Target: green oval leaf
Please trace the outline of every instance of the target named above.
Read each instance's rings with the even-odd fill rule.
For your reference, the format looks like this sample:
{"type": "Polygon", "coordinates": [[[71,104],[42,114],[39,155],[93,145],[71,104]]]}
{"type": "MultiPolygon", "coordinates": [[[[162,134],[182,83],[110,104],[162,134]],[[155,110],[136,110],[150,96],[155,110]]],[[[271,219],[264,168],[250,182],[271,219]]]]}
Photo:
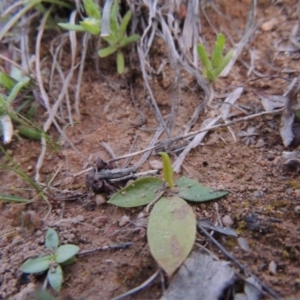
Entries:
{"type": "Polygon", "coordinates": [[[48,281],[53,289],[57,291],[60,291],[63,280],[63,275],[62,270],[60,265],[57,265],[55,269],[54,270],[50,269],[49,270],[47,276],[48,281]]]}
{"type": "Polygon", "coordinates": [[[49,267],[51,260],[53,260],[53,255],[50,255],[46,256],[39,257],[33,258],[31,258],[25,261],[21,267],[21,271],[25,273],[38,273],[46,271],[49,267]]]}
{"type": "Polygon", "coordinates": [[[69,244],[65,245],[63,245],[57,248],[56,252],[55,253],[55,259],[57,263],[62,263],[68,260],[74,256],[79,250],[79,247],[75,245],[69,244]]]}
{"type": "Polygon", "coordinates": [[[45,242],[45,247],[48,249],[56,249],[58,247],[59,243],[59,238],[57,233],[53,228],[49,228],[46,233],[45,242]]]}
{"type": "Polygon", "coordinates": [[[137,180],[132,183],[112,196],[108,203],[121,207],[135,207],[145,205],[150,203],[154,200],[157,195],[158,191],[162,186],[164,182],[160,179],[155,177],[145,177],[137,180]]]}
{"type": "Polygon", "coordinates": [[[191,207],[182,199],[177,197],[167,198],[163,197],[155,204],[153,209],[150,214],[147,231],[147,237],[151,253],[160,266],[164,269],[169,276],[171,276],[181,264],[182,264],[189,254],[193,246],[196,235],[196,219],[191,207]]]}
{"type": "Polygon", "coordinates": [[[203,202],[220,198],[228,194],[228,191],[216,191],[208,187],[203,186],[200,184],[195,180],[184,177],[182,177],[177,180],[176,184],[178,188],[178,196],[179,196],[186,200],[197,202],[203,202]]]}

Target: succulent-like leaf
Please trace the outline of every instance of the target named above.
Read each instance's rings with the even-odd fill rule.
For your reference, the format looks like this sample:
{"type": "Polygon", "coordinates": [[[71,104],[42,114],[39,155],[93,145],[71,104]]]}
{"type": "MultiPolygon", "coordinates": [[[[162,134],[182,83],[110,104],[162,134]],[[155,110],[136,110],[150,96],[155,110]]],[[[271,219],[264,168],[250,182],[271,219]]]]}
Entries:
{"type": "Polygon", "coordinates": [[[122,52],[120,51],[118,51],[117,54],[117,70],[119,74],[122,74],[124,71],[125,65],[124,56],[122,52]]]}
{"type": "Polygon", "coordinates": [[[139,179],[135,181],[112,196],[108,203],[118,206],[123,207],[136,207],[148,204],[154,200],[157,195],[159,189],[163,186],[163,182],[161,179],[154,177],[145,177],[139,179]]]}
{"type": "Polygon", "coordinates": [[[9,95],[6,100],[7,103],[9,104],[13,102],[19,93],[23,88],[27,86],[30,80],[29,77],[24,77],[24,80],[19,81],[12,89],[9,95]]]}
{"type": "Polygon", "coordinates": [[[223,51],[225,43],[225,36],[221,33],[219,33],[217,37],[216,44],[217,47],[222,51],[223,51]]]}
{"type": "Polygon", "coordinates": [[[48,249],[57,249],[57,248],[59,244],[59,238],[57,233],[53,228],[49,228],[46,233],[45,242],[45,247],[48,249]]]}
{"type": "Polygon", "coordinates": [[[69,244],[65,245],[63,245],[57,248],[55,252],[55,260],[57,263],[61,263],[65,262],[71,258],[76,255],[76,254],[79,250],[79,247],[75,245],[69,244]]]}
{"type": "Polygon", "coordinates": [[[117,16],[119,9],[118,0],[114,0],[114,1],[111,11],[110,18],[111,16],[111,21],[113,21],[117,20],[117,16]]]}
{"type": "Polygon", "coordinates": [[[112,46],[107,47],[98,51],[98,55],[102,58],[106,57],[114,53],[118,50],[118,47],[116,45],[112,45],[112,46]]]}
{"type": "Polygon", "coordinates": [[[57,265],[54,270],[50,269],[48,270],[47,277],[49,283],[54,290],[59,291],[60,291],[63,280],[63,276],[62,269],[60,265],[57,265]]]}
{"type": "Polygon", "coordinates": [[[77,260],[75,256],[72,257],[66,261],[60,264],[63,266],[69,265],[75,262],[77,261],[75,260],[77,260]]]}
{"type": "Polygon", "coordinates": [[[130,44],[131,43],[138,41],[140,39],[140,35],[136,34],[134,34],[128,37],[124,36],[120,42],[120,47],[124,47],[130,44]]]}
{"type": "Polygon", "coordinates": [[[101,20],[101,13],[99,7],[94,1],[95,0],[83,0],[83,2],[84,8],[87,14],[90,18],[95,18],[99,20],[101,20]]]}
{"type": "Polygon", "coordinates": [[[171,162],[168,154],[164,152],[160,152],[159,154],[161,155],[163,163],[163,173],[165,181],[168,183],[169,188],[173,188],[174,184],[173,179],[173,170],[171,162]]]}
{"type": "Polygon", "coordinates": [[[0,72],[0,85],[9,90],[13,88],[13,87],[16,83],[15,80],[5,73],[1,71],[0,72]]]}
{"type": "Polygon", "coordinates": [[[171,276],[181,264],[182,264],[189,254],[193,246],[196,235],[196,219],[192,209],[183,199],[176,197],[168,198],[162,197],[155,205],[151,212],[148,223],[147,234],[148,241],[151,253],[160,266],[164,269],[169,276],[171,276]]]}
{"type": "Polygon", "coordinates": [[[25,261],[21,267],[21,271],[25,273],[38,273],[46,271],[49,268],[51,260],[53,260],[53,255],[50,255],[46,256],[39,257],[33,258],[31,258],[25,261]]]}
{"type": "Polygon", "coordinates": [[[85,18],[84,20],[79,22],[80,24],[85,30],[94,35],[98,35],[100,32],[100,28],[101,24],[99,20],[94,18],[85,18]]]}
{"type": "Polygon", "coordinates": [[[104,40],[111,46],[117,46],[115,45],[119,42],[120,38],[114,33],[112,33],[108,36],[100,37],[104,40]]]}
{"type": "Polygon", "coordinates": [[[228,194],[228,191],[216,191],[208,187],[203,186],[200,184],[195,180],[184,177],[182,177],[177,180],[176,184],[178,188],[178,196],[182,197],[183,199],[195,202],[203,202],[220,198],[228,194]]]}
{"type": "Polygon", "coordinates": [[[119,36],[124,36],[126,34],[126,30],[131,18],[132,14],[130,10],[125,14],[125,15],[122,20],[120,25],[119,32],[119,36]]]}
{"type": "Polygon", "coordinates": [[[211,58],[212,62],[212,66],[215,68],[217,68],[221,65],[223,58],[223,47],[221,47],[216,41],[215,45],[214,49],[213,49],[211,58]]]}
{"type": "Polygon", "coordinates": [[[233,50],[230,50],[223,59],[222,62],[218,68],[214,71],[214,75],[216,78],[220,75],[223,70],[227,65],[231,59],[233,55],[233,50]]]}
{"type": "Polygon", "coordinates": [[[111,9],[110,20],[110,25],[111,35],[112,33],[115,37],[119,38],[119,24],[117,18],[117,16],[119,9],[118,1],[116,0],[115,0],[113,5],[111,9]]]}
{"type": "Polygon", "coordinates": [[[198,44],[197,48],[199,56],[205,69],[208,71],[212,69],[212,65],[210,60],[209,59],[207,54],[206,51],[205,47],[201,44],[198,44]]]}
{"type": "Polygon", "coordinates": [[[76,31],[81,32],[86,31],[81,25],[77,25],[69,23],[58,23],[59,26],[64,29],[72,31],[76,31]]]}

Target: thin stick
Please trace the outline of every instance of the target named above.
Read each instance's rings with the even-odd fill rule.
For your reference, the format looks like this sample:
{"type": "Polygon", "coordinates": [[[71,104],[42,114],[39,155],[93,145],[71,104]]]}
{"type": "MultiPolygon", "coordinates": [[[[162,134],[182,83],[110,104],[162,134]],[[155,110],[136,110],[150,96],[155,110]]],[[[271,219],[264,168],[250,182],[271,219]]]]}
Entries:
{"type": "Polygon", "coordinates": [[[275,299],[279,299],[280,298],[275,291],[274,291],[253,274],[250,272],[246,270],[246,266],[245,266],[241,263],[230,253],[214,238],[210,235],[204,227],[198,222],[197,223],[197,227],[203,232],[206,237],[210,239],[215,246],[217,246],[220,251],[227,257],[237,265],[242,272],[247,274],[254,278],[261,286],[267,293],[275,299]]]}
{"type": "Polygon", "coordinates": [[[131,179],[135,179],[139,177],[151,175],[154,175],[158,173],[158,170],[151,170],[147,171],[138,173],[131,174],[126,176],[115,179],[111,179],[110,182],[117,182],[131,179]]]}
{"type": "Polygon", "coordinates": [[[114,161],[123,159],[141,154],[148,151],[152,151],[153,150],[161,147],[164,145],[168,145],[174,142],[184,139],[192,137],[198,134],[199,133],[212,130],[216,130],[220,128],[226,127],[258,117],[265,115],[269,115],[276,114],[282,112],[283,108],[272,111],[266,111],[259,113],[240,118],[226,123],[227,124],[220,124],[209,127],[205,129],[201,129],[196,131],[191,132],[187,134],[167,139],[157,144],[152,147],[147,148],[143,150],[139,151],[119,157],[110,161],[112,162],[114,161]]]}
{"type": "Polygon", "coordinates": [[[107,250],[112,249],[124,249],[129,247],[133,244],[130,242],[125,242],[127,243],[116,244],[112,244],[104,246],[89,250],[82,251],[76,254],[77,255],[81,255],[90,254],[99,251],[107,250]]]}
{"type": "Polygon", "coordinates": [[[155,279],[161,271],[159,268],[150,278],[143,283],[137,287],[122,294],[116,297],[112,298],[112,300],[120,300],[124,298],[132,295],[137,292],[138,292],[148,286],[151,282],[155,280],[155,279]]]}
{"type": "Polygon", "coordinates": [[[145,208],[146,213],[149,213],[150,208],[163,196],[164,192],[164,190],[163,190],[159,192],[152,202],[147,205],[146,210],[145,208]]]}

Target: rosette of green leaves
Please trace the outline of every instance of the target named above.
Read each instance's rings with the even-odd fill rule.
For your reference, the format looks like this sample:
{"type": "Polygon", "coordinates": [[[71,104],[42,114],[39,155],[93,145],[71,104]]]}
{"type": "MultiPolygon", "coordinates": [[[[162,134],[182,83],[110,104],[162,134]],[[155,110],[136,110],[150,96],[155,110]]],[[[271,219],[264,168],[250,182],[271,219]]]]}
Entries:
{"type": "Polygon", "coordinates": [[[108,43],[108,47],[102,49],[98,51],[99,56],[103,58],[115,53],[117,54],[116,61],[118,73],[121,74],[124,72],[125,65],[124,56],[121,49],[132,43],[137,41],[141,38],[138,34],[134,34],[130,36],[127,36],[126,31],[132,15],[131,11],[128,11],[122,19],[120,25],[117,19],[118,10],[119,10],[117,1],[115,1],[111,11],[111,25],[110,23],[111,31],[111,35],[107,36],[101,38],[108,43]]]}
{"type": "MultiPolygon", "coordinates": [[[[124,72],[125,65],[125,61],[124,56],[121,50],[123,48],[134,42],[139,40],[140,36],[136,34],[130,35],[132,36],[127,36],[126,31],[132,15],[131,11],[128,11],[122,19],[120,23],[118,21],[118,14],[119,10],[118,1],[114,1],[110,16],[110,28],[111,30],[110,35],[101,37],[108,45],[108,46],[98,51],[99,56],[102,58],[109,56],[116,53],[116,61],[118,73],[121,74],[124,72]]],[[[79,22],[79,25],[68,23],[58,23],[59,26],[67,30],[86,32],[88,32],[93,35],[99,35],[101,30],[101,19],[102,21],[101,11],[98,5],[92,0],[84,0],[83,2],[84,8],[88,17],[83,20],[79,22]]]]}
{"type": "Polygon", "coordinates": [[[216,80],[223,70],[227,65],[232,57],[233,53],[233,50],[231,50],[224,56],[223,57],[223,53],[225,42],[225,38],[223,34],[218,34],[217,39],[215,43],[215,45],[211,55],[211,61],[209,58],[205,48],[203,44],[198,44],[197,50],[200,58],[204,67],[203,70],[203,77],[207,78],[209,82],[215,82],[216,80]]]}
{"type": "Polygon", "coordinates": [[[50,254],[48,255],[31,258],[25,261],[21,267],[21,271],[25,273],[42,273],[48,270],[47,275],[47,279],[52,288],[59,292],[63,281],[63,273],[60,264],[69,264],[75,261],[75,254],[79,251],[79,247],[75,245],[70,244],[58,246],[59,244],[59,240],[57,232],[53,229],[49,228],[46,234],[45,243],[45,247],[49,250],[50,254]]]}

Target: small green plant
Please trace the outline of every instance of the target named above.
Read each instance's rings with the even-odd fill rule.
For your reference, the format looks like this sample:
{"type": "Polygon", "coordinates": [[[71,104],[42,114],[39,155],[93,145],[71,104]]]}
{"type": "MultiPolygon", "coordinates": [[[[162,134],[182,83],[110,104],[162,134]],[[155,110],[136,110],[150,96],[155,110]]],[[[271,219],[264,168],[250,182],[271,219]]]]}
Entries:
{"type": "MultiPolygon", "coordinates": [[[[139,40],[140,36],[136,34],[130,35],[132,36],[127,36],[126,31],[132,15],[130,10],[127,12],[119,23],[118,19],[118,15],[119,9],[118,2],[119,1],[115,0],[111,11],[110,18],[110,27],[111,31],[109,35],[100,37],[108,44],[108,46],[98,51],[98,55],[102,58],[109,56],[116,53],[116,61],[118,73],[121,74],[124,72],[125,64],[124,56],[121,49],[129,45],[130,44],[139,40]]],[[[98,5],[92,0],[84,0],[83,2],[85,10],[88,16],[85,20],[79,22],[79,25],[76,25],[68,23],[58,23],[58,25],[65,29],[69,30],[78,31],[83,31],[88,32],[93,35],[99,35],[101,30],[101,19],[102,21],[101,11],[98,5]]]]}
{"type": "Polygon", "coordinates": [[[27,95],[31,85],[29,76],[23,76],[17,68],[12,68],[11,75],[5,73],[0,70],[0,87],[5,90],[5,94],[0,92],[0,119],[1,123],[0,128],[0,132],[2,132],[4,144],[10,143],[14,132],[13,122],[15,124],[17,129],[20,134],[28,138],[33,139],[40,140],[42,135],[41,131],[36,129],[32,122],[28,121],[35,111],[35,107],[32,103],[32,97],[28,97],[27,95]],[[22,103],[17,106],[13,102],[22,95],[22,103]],[[27,110],[26,115],[23,116],[20,114],[27,110]]]}
{"type": "Polygon", "coordinates": [[[207,52],[203,44],[198,44],[197,51],[198,49],[198,54],[202,62],[204,68],[203,69],[203,76],[210,82],[215,82],[218,77],[223,70],[227,65],[229,62],[233,54],[233,50],[231,50],[224,56],[223,57],[223,53],[225,42],[225,38],[223,34],[218,34],[216,42],[211,55],[211,59],[209,59],[207,52]]]}
{"type": "Polygon", "coordinates": [[[196,202],[202,202],[221,198],[229,193],[226,191],[215,191],[210,188],[202,186],[195,180],[184,177],[179,178],[174,185],[173,176],[173,171],[170,159],[167,153],[161,152],[163,163],[163,169],[164,181],[155,177],[145,177],[137,180],[132,183],[112,196],[108,203],[123,207],[134,207],[149,204],[154,204],[153,208],[150,214],[147,229],[147,237],[151,253],[158,263],[166,272],[170,277],[175,271],[182,264],[189,254],[194,244],[196,236],[196,218],[192,209],[185,200],[196,202]],[[165,181],[169,187],[165,188],[165,181]]]}
{"type": "Polygon", "coordinates": [[[65,264],[64,265],[72,263],[76,260],[75,256],[79,250],[78,246],[70,244],[64,245],[59,246],[59,238],[57,233],[54,229],[50,228],[47,231],[45,239],[45,248],[49,251],[49,255],[42,256],[28,259],[24,263],[21,267],[21,271],[25,273],[31,273],[35,274],[44,272],[48,269],[47,276],[47,281],[55,291],[60,291],[63,280],[63,274],[61,264],[65,264]]]}

